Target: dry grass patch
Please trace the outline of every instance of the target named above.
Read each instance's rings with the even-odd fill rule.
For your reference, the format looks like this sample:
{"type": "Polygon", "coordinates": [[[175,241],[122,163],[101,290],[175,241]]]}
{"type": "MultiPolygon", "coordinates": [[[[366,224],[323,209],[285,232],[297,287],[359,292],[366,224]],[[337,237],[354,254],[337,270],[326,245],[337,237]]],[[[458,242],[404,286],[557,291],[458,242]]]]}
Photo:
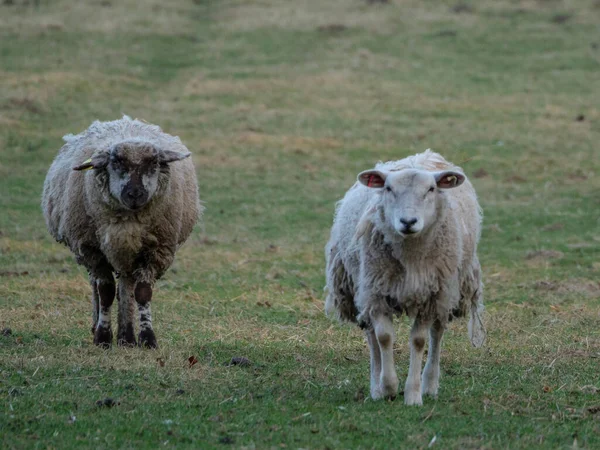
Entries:
{"type": "Polygon", "coordinates": [[[88,0],[73,2],[64,0],[48,2],[26,2],[15,0],[12,5],[0,5],[0,29],[5,33],[15,33],[33,35],[42,35],[48,31],[56,31],[67,32],[80,31],[102,33],[116,33],[121,32],[145,34],[175,35],[193,31],[195,27],[193,18],[200,8],[192,2],[167,2],[156,0],[149,0],[142,3],[129,0],[122,1],[102,0],[88,0]]]}
{"type": "Polygon", "coordinates": [[[443,20],[452,23],[470,26],[478,22],[471,14],[452,14],[449,7],[445,9],[415,1],[393,1],[382,3],[357,0],[335,0],[327,2],[307,1],[293,5],[281,0],[268,0],[263,2],[252,3],[239,1],[231,2],[226,10],[219,16],[223,28],[229,31],[247,31],[265,28],[279,28],[306,31],[319,30],[323,33],[342,33],[356,28],[379,34],[392,33],[399,28],[411,28],[416,23],[433,23],[443,20]]]}

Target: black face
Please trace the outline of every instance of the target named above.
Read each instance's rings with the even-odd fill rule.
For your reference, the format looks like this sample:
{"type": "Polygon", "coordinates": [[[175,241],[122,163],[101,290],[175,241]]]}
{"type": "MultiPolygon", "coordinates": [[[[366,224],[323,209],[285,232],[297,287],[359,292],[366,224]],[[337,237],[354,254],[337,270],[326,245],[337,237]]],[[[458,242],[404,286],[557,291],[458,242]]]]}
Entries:
{"type": "Polygon", "coordinates": [[[156,190],[158,182],[159,164],[156,149],[130,145],[116,147],[111,154],[108,168],[110,175],[110,191],[126,207],[131,210],[138,210],[147,204],[156,190]]]}
{"type": "Polygon", "coordinates": [[[149,199],[148,191],[145,188],[142,181],[142,177],[137,170],[130,173],[130,181],[121,189],[121,198],[124,204],[133,210],[139,209],[147,203],[149,199]]]}

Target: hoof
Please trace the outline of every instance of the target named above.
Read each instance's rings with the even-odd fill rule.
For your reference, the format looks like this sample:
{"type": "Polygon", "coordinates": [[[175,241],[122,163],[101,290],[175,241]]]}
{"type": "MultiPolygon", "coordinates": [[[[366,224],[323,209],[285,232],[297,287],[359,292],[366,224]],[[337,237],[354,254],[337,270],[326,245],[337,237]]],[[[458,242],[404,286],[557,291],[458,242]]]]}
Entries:
{"type": "Polygon", "coordinates": [[[371,391],[370,393],[371,399],[376,401],[382,399],[383,397],[379,388],[374,388],[376,389],[371,389],[371,391]]]}
{"type": "Polygon", "coordinates": [[[398,380],[394,373],[392,376],[382,376],[380,384],[380,390],[382,398],[388,400],[393,399],[397,396],[398,390],[398,380]]]}
{"type": "Polygon", "coordinates": [[[371,389],[371,398],[374,400],[379,400],[394,401],[397,396],[397,387],[394,385],[386,387],[380,386],[371,389]]]}
{"type": "Polygon", "coordinates": [[[122,347],[133,347],[138,346],[134,334],[133,323],[128,323],[125,330],[119,330],[117,341],[117,344],[122,347]]]}
{"type": "Polygon", "coordinates": [[[434,386],[435,387],[432,387],[426,388],[422,390],[422,396],[429,396],[435,398],[437,398],[438,394],[438,388],[434,386]]]}
{"type": "Polygon", "coordinates": [[[139,334],[138,338],[139,346],[145,348],[154,349],[158,348],[156,339],[153,329],[143,329],[139,334]]]}
{"type": "Polygon", "coordinates": [[[113,337],[111,328],[99,327],[94,331],[94,344],[102,348],[109,349],[112,345],[112,339],[113,337]]]}
{"type": "Polygon", "coordinates": [[[421,393],[420,392],[412,393],[408,393],[405,391],[404,403],[407,405],[411,405],[420,406],[423,404],[422,399],[421,393]]]}

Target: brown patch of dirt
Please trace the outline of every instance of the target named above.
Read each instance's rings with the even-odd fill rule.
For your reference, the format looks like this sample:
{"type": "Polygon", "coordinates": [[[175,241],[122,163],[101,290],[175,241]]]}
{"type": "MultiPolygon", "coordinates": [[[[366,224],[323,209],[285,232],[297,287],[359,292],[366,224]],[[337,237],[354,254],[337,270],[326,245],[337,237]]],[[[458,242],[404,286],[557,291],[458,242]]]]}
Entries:
{"type": "Polygon", "coordinates": [[[593,296],[600,295],[600,282],[584,279],[574,279],[563,281],[545,280],[538,280],[533,283],[533,288],[537,290],[548,291],[552,291],[560,294],[571,293],[576,293],[583,294],[587,296],[593,296]]]}
{"type": "Polygon", "coordinates": [[[551,18],[552,23],[559,24],[563,24],[570,20],[573,16],[572,14],[558,14],[554,16],[551,18]]]}
{"type": "Polygon", "coordinates": [[[564,224],[562,223],[557,222],[557,223],[550,224],[545,226],[540,229],[543,231],[555,231],[564,229],[564,224]]]}
{"type": "Polygon", "coordinates": [[[25,97],[23,98],[11,98],[8,103],[12,107],[17,108],[24,109],[29,112],[36,114],[42,114],[43,112],[42,108],[33,100],[29,98],[25,97]]]}
{"type": "MultiPolygon", "coordinates": [[[[584,358],[595,359],[600,358],[600,351],[597,349],[586,350],[582,349],[571,349],[565,348],[559,352],[560,357],[573,358],[584,358]]],[[[594,386],[586,386],[580,389],[588,393],[595,393],[598,391],[592,391],[588,389],[594,386]]]]}
{"type": "Polygon", "coordinates": [[[454,37],[458,35],[457,31],[453,30],[443,30],[435,34],[436,37],[454,37]]]}
{"type": "Polygon", "coordinates": [[[509,177],[505,179],[505,181],[513,183],[522,183],[526,181],[527,180],[523,177],[519,175],[513,175],[509,177]]]}
{"type": "Polygon", "coordinates": [[[528,260],[539,260],[560,259],[565,255],[560,251],[548,250],[538,250],[536,251],[531,251],[526,254],[525,259],[528,260]]]}
{"type": "Polygon", "coordinates": [[[473,13],[474,11],[473,7],[470,5],[466,3],[459,3],[457,4],[451,8],[451,11],[457,14],[469,13],[473,13]]]}
{"type": "Polygon", "coordinates": [[[474,178],[483,178],[488,176],[489,174],[484,168],[480,168],[473,173],[474,178]]]}
{"type": "Polygon", "coordinates": [[[339,33],[344,31],[347,30],[347,26],[342,24],[325,24],[327,25],[322,25],[317,28],[319,32],[328,33],[339,33]]]}
{"type": "Polygon", "coordinates": [[[574,181],[584,181],[588,179],[588,176],[579,169],[574,172],[569,173],[567,174],[567,178],[574,181]]]}
{"type": "Polygon", "coordinates": [[[49,23],[43,25],[43,29],[53,31],[61,31],[64,29],[64,25],[59,23],[49,23]]]}
{"type": "Polygon", "coordinates": [[[545,280],[541,280],[533,283],[533,287],[537,290],[552,291],[557,289],[557,283],[550,281],[545,280]]]}
{"type": "Polygon", "coordinates": [[[27,271],[19,271],[21,272],[13,271],[0,271],[0,277],[4,277],[4,276],[8,277],[17,276],[25,276],[29,274],[29,272],[27,271]]]}

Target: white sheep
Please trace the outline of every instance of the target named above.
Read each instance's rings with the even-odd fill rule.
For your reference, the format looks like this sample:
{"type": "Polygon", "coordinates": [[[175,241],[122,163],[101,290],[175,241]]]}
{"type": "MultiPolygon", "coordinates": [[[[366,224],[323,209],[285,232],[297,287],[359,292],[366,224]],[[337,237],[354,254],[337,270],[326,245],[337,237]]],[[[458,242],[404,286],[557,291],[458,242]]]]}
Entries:
{"type": "Polygon", "coordinates": [[[439,384],[439,361],[442,336],[450,317],[470,314],[469,334],[474,347],[484,345],[485,331],[481,318],[483,312],[481,270],[476,251],[480,234],[482,217],[474,189],[460,168],[451,164],[439,154],[428,151],[396,161],[376,164],[375,169],[359,173],[357,182],[338,203],[330,238],[326,248],[326,311],[344,321],[355,322],[364,329],[370,350],[370,391],[372,399],[393,398],[397,395],[398,381],[394,365],[393,350],[395,337],[393,319],[395,315],[406,314],[414,320],[410,335],[410,365],[404,392],[405,404],[422,405],[422,394],[437,395],[439,384]],[[427,330],[429,330],[429,351],[421,381],[421,368],[427,330]]]}
{"type": "Polygon", "coordinates": [[[119,275],[118,300],[118,344],[123,345],[136,345],[133,318],[136,302],[138,307],[140,322],[139,345],[154,348],[157,344],[151,321],[150,304],[154,282],[172,265],[176,250],[189,236],[202,211],[199,201],[195,170],[188,151],[179,138],[162,132],[159,127],[125,116],[119,120],[108,122],[95,122],[81,134],[64,136],[65,144],[52,164],[46,177],[42,199],[42,207],[48,229],[56,240],[68,246],[76,257],[77,262],[88,270],[92,293],[94,344],[108,348],[112,344],[111,309],[116,290],[113,272],[119,275]]]}

